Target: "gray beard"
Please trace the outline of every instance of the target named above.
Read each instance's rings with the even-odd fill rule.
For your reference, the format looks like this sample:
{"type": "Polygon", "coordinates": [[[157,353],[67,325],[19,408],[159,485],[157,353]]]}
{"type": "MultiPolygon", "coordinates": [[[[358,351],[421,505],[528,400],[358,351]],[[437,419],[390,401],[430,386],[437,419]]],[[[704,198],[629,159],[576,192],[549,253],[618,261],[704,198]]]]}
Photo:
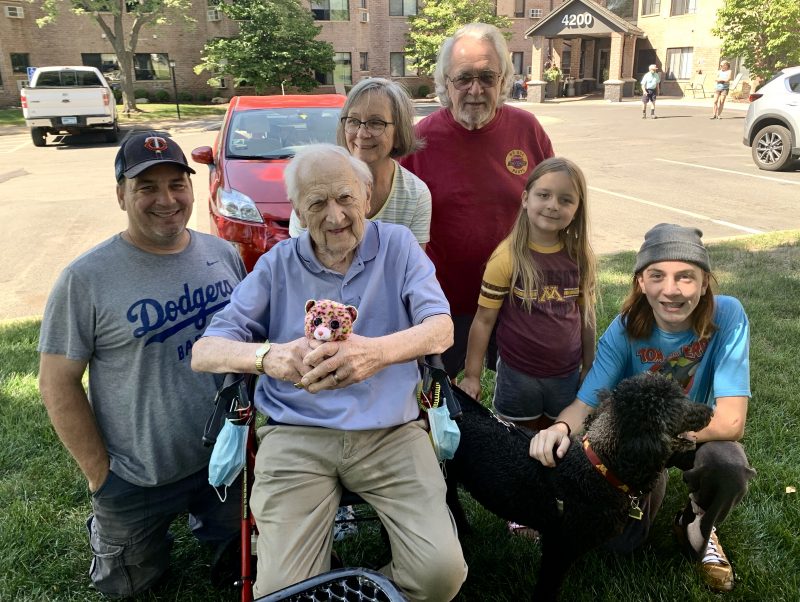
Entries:
{"type": "Polygon", "coordinates": [[[479,129],[487,124],[491,120],[492,112],[488,109],[483,109],[479,112],[470,111],[461,109],[454,109],[454,116],[457,121],[468,129],[470,130],[479,129]]]}

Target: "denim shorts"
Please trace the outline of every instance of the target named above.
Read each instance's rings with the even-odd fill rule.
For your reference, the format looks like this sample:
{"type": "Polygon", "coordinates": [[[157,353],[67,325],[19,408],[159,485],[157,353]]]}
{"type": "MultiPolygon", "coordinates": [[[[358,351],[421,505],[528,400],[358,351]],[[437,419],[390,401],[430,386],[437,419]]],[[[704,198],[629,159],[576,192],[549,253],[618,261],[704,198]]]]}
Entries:
{"type": "Polygon", "coordinates": [[[554,420],[565,407],[574,401],[579,387],[580,370],[576,369],[573,373],[565,377],[555,378],[537,378],[515,370],[498,358],[496,379],[493,404],[495,412],[502,417],[511,421],[524,421],[539,418],[542,414],[554,420]]]}

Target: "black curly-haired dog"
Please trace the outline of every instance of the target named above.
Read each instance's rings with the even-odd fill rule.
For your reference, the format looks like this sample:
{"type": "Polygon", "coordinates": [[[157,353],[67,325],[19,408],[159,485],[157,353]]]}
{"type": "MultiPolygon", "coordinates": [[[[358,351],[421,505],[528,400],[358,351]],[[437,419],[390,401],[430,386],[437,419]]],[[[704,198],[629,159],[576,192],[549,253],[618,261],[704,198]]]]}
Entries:
{"type": "Polygon", "coordinates": [[[546,467],[529,456],[530,433],[498,420],[490,411],[455,386],[453,391],[461,405],[461,440],[454,458],[447,463],[448,502],[461,534],[469,530],[465,514],[458,500],[456,483],[461,483],[477,502],[499,517],[535,528],[541,533],[542,557],[537,583],[533,595],[535,600],[555,600],[567,570],[579,556],[619,534],[637,507],[634,498],[650,491],[671,455],[694,448],[694,443],[678,435],[702,429],[710,420],[712,412],[708,406],[688,400],[678,384],[660,375],[641,374],[620,382],[612,392],[602,393],[600,406],[585,422],[585,438],[573,435],[569,450],[553,469],[546,467]],[[595,465],[601,462],[613,477],[603,476],[595,465]],[[628,494],[620,488],[629,487],[628,494]]]}

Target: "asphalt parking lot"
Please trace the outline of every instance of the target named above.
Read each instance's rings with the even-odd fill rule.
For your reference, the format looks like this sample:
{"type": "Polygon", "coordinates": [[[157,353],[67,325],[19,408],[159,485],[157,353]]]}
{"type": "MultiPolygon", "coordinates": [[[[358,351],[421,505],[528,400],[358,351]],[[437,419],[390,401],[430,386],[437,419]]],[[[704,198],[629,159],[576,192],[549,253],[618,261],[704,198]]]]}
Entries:
{"type": "MultiPolygon", "coordinates": [[[[635,249],[650,226],[663,221],[700,227],[707,241],[776,230],[800,229],[800,165],[787,172],[774,173],[757,170],[741,140],[745,105],[726,107],[722,120],[710,120],[710,100],[691,102],[662,99],[658,105],[658,120],[641,120],[641,103],[567,99],[538,105],[513,103],[536,113],[552,140],[557,154],[574,159],[585,171],[590,191],[589,200],[593,243],[598,254],[635,249]]],[[[59,272],[72,258],[125,227],[125,216],[116,203],[112,168],[116,147],[89,136],[54,144],[52,137],[46,148],[34,148],[26,129],[0,135],[0,239],[3,261],[0,320],[41,314],[50,288],[59,272]]],[[[160,123],[188,154],[194,147],[213,144],[215,121],[160,123]]],[[[194,165],[195,212],[190,226],[208,232],[207,166],[194,165]]],[[[418,106],[421,115],[436,107],[418,106]]]]}

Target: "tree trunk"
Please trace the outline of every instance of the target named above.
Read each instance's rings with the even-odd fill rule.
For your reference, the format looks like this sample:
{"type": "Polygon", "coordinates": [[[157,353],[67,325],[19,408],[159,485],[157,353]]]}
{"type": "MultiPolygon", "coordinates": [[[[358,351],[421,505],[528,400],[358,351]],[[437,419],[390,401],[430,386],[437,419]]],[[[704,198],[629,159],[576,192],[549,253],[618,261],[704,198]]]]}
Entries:
{"type": "Polygon", "coordinates": [[[123,102],[123,111],[128,115],[133,111],[137,110],[135,98],[134,83],[133,54],[127,50],[117,51],[117,58],[120,68],[120,80],[123,102]]]}

